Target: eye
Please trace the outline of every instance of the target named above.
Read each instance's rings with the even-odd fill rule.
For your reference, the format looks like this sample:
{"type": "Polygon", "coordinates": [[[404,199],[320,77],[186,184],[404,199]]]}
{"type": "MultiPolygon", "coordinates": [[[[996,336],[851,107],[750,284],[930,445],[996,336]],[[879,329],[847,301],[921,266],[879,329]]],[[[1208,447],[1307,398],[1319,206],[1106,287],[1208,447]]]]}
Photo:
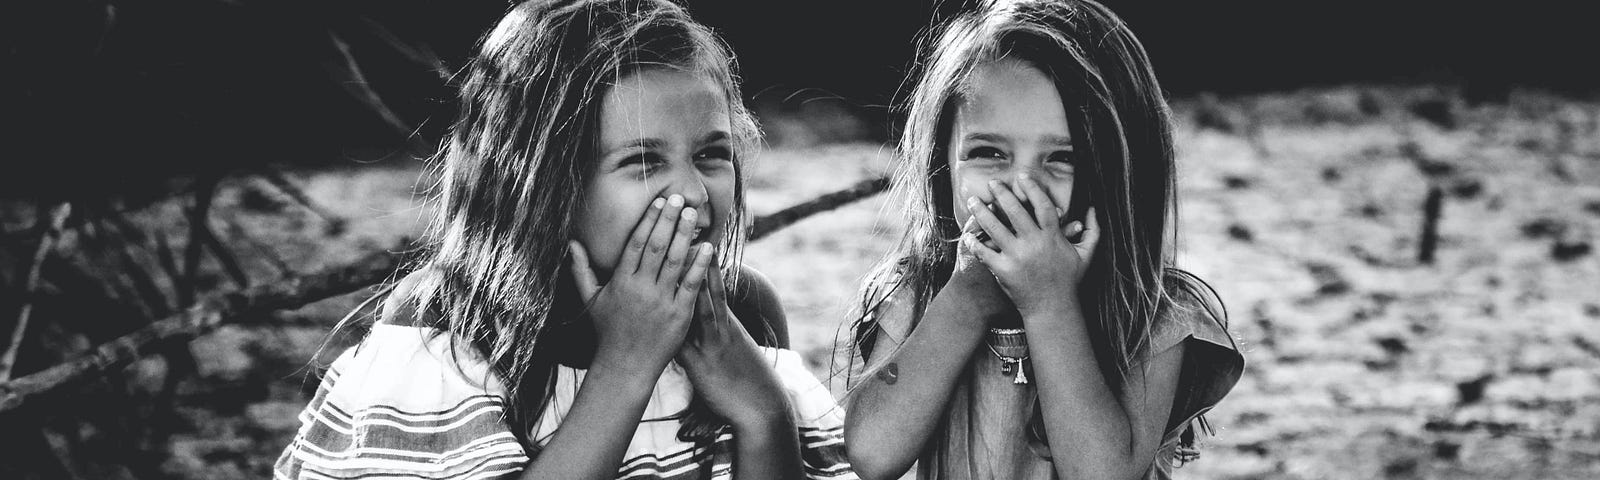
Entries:
{"type": "Polygon", "coordinates": [[[733,158],[732,151],[727,146],[711,146],[703,149],[695,153],[693,158],[696,163],[707,162],[731,162],[733,158]]]}
{"type": "Polygon", "coordinates": [[[1005,153],[995,147],[987,146],[979,146],[969,150],[965,159],[983,159],[1002,160],[1006,159],[1005,153]]]}
{"type": "Polygon", "coordinates": [[[645,152],[628,156],[622,159],[618,164],[620,168],[639,166],[646,172],[655,170],[667,162],[662,156],[653,152],[645,152]]]}
{"type": "Polygon", "coordinates": [[[1056,163],[1068,165],[1077,165],[1078,159],[1074,152],[1067,150],[1061,150],[1050,153],[1047,158],[1046,161],[1050,163],[1056,163]]]}

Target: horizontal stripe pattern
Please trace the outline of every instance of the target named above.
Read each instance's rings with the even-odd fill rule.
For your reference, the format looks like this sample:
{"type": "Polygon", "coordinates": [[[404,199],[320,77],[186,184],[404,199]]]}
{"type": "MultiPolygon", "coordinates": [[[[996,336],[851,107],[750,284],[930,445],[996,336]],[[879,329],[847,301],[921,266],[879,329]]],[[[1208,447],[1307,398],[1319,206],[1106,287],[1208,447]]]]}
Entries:
{"type": "MultiPolygon", "coordinates": [[[[300,414],[301,428],[275,464],[274,479],[355,479],[378,478],[417,479],[486,479],[515,478],[549,439],[573,403],[585,371],[559,366],[556,387],[531,436],[538,446],[523,446],[505,422],[505,394],[486,363],[468,351],[450,355],[448,339],[421,334],[418,328],[378,324],[360,346],[349,349],[333,363],[307,408],[300,414]]],[[[805,475],[813,479],[856,479],[846,459],[842,432],[843,415],[828,391],[806,370],[798,355],[789,350],[763,349],[796,409],[805,475]]],[[[678,420],[640,421],[615,478],[648,480],[731,479],[736,438],[726,429],[711,442],[693,445],[676,439],[678,420]]],[[[644,419],[659,419],[681,412],[693,395],[686,374],[673,363],[663,372],[644,412],[644,419]]]]}

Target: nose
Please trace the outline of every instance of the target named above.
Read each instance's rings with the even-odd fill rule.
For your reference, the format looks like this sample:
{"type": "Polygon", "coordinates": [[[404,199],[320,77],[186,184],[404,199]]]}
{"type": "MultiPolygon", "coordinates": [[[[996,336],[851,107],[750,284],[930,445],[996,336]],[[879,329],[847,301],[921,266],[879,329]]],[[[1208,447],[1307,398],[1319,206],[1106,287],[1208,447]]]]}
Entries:
{"type": "Polygon", "coordinates": [[[665,196],[676,194],[681,195],[685,201],[685,206],[705,210],[709,205],[710,194],[703,176],[697,169],[689,168],[677,169],[678,174],[674,175],[671,184],[663,194],[665,196]]]}

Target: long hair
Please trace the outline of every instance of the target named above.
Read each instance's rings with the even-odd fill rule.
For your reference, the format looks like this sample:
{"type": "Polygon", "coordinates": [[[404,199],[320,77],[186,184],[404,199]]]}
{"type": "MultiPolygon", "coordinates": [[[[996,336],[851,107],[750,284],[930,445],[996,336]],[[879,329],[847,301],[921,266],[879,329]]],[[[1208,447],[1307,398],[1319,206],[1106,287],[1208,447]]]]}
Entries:
{"type": "MultiPolygon", "coordinates": [[[[1165,282],[1194,277],[1169,275],[1169,252],[1175,239],[1176,188],[1171,114],[1145,51],[1126,24],[1104,6],[1088,0],[1029,0],[992,3],[952,19],[932,43],[923,45],[925,63],[905,109],[905,122],[892,189],[905,203],[909,226],[896,251],[869,277],[862,291],[861,315],[853,327],[852,366],[859,356],[863,369],[852,377],[868,378],[882,362],[868,362],[880,331],[873,311],[893,294],[911,299],[913,329],[920,321],[926,306],[951,275],[956,259],[956,240],[960,234],[951,201],[952,178],[946,161],[956,110],[971,86],[972,75],[979,65],[1004,58],[1020,60],[1044,73],[1055,84],[1072,130],[1073,149],[1086,159],[1076,172],[1074,191],[1086,189],[1103,231],[1078,292],[1062,292],[1080,296],[1097,359],[1112,389],[1121,389],[1129,372],[1145,353],[1153,323],[1163,304],[1171,303],[1165,282]]],[[[1042,429],[1036,412],[1034,429],[1042,441],[1042,429]]]]}
{"type": "Polygon", "coordinates": [[[685,9],[666,0],[534,0],[514,6],[483,39],[460,79],[458,116],[435,163],[438,173],[434,210],[419,268],[430,271],[406,297],[433,329],[484,357],[507,389],[508,420],[519,438],[532,431],[554,385],[551,336],[582,315],[583,307],[565,265],[568,246],[596,160],[601,102],[609,87],[627,75],[649,68],[675,68],[700,74],[724,88],[732,126],[736,193],[728,232],[719,248],[724,277],[735,282],[744,242],[743,160],[756,146],[760,136],[752,116],[744,108],[731,52],[709,29],[691,20],[685,9]]]}

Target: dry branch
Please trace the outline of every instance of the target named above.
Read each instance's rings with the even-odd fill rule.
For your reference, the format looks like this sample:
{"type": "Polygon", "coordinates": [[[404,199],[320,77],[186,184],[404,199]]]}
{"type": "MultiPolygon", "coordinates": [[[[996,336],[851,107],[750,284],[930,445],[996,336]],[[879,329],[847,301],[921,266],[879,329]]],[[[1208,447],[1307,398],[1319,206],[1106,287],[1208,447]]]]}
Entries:
{"type": "Polygon", "coordinates": [[[342,230],[345,220],[337,215],[330,212],[316,204],[312,198],[298,185],[275,169],[267,167],[259,175],[275,188],[292,199],[306,209],[330,224],[334,225],[334,228],[342,230]]]}
{"type": "Polygon", "coordinates": [[[768,215],[760,216],[754,219],[749,236],[750,241],[757,240],[812,215],[837,208],[884,191],[889,185],[889,178],[879,177],[861,181],[847,188],[820,196],[812,200],[801,203],[768,215]]]}
{"type": "Polygon", "coordinates": [[[192,304],[196,292],[200,257],[203,252],[203,236],[206,232],[210,209],[220,177],[212,175],[201,179],[194,193],[194,204],[189,213],[189,236],[184,252],[181,282],[176,284],[179,308],[187,307],[192,304]]]}
{"type": "Polygon", "coordinates": [[[21,306],[6,350],[0,353],[0,381],[8,380],[27,328],[32,307],[34,293],[38,285],[41,268],[59,235],[66,218],[70,215],[72,205],[68,202],[61,202],[51,209],[47,215],[41,215],[39,222],[42,234],[29,266],[22,278],[20,296],[21,306]]]}
{"type": "Polygon", "coordinates": [[[362,15],[357,19],[372,35],[412,62],[428,69],[438,75],[441,80],[449,81],[451,74],[444,62],[425,44],[413,45],[401,39],[380,23],[362,15]]]}
{"type": "Polygon", "coordinates": [[[1423,264],[1432,264],[1434,260],[1439,237],[1438,232],[1439,221],[1442,213],[1442,206],[1443,194],[1437,184],[1430,184],[1423,206],[1423,215],[1417,261],[1423,264]]]}
{"type": "Polygon", "coordinates": [[[383,101],[381,97],[368,83],[361,67],[354,57],[348,44],[338,34],[328,30],[327,37],[337,56],[336,60],[323,62],[324,71],[353,98],[364,105],[397,133],[403,139],[412,140],[412,129],[383,101]]]}
{"type": "MultiPolygon", "coordinates": [[[[224,323],[236,322],[254,315],[279,310],[296,308],[320,300],[349,292],[378,283],[394,272],[401,263],[401,256],[383,250],[343,266],[327,269],[316,273],[207,298],[188,310],[155,322],[139,330],[101,345],[89,353],[41,371],[0,385],[0,412],[16,409],[31,398],[48,393],[80,381],[121,369],[143,355],[157,350],[164,341],[193,338],[208,333],[224,323]]],[[[396,249],[405,247],[409,242],[404,240],[396,249]]]]}

